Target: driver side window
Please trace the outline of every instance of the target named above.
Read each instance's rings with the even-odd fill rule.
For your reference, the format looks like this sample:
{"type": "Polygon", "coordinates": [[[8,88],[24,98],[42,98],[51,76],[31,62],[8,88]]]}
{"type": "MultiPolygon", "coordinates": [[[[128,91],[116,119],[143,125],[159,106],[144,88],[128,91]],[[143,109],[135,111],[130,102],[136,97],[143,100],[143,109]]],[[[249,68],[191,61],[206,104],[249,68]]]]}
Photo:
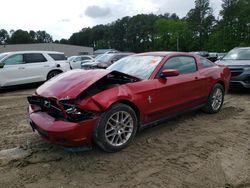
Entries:
{"type": "Polygon", "coordinates": [[[160,77],[161,72],[166,69],[174,69],[178,70],[180,74],[185,74],[192,73],[197,71],[197,67],[196,62],[194,58],[190,56],[174,56],[176,57],[171,57],[171,58],[167,60],[160,70],[157,75],[157,77],[160,77]]]}
{"type": "Polygon", "coordinates": [[[15,55],[14,55],[10,57],[3,61],[4,64],[6,65],[10,65],[23,64],[23,55],[19,54],[15,55]]]}

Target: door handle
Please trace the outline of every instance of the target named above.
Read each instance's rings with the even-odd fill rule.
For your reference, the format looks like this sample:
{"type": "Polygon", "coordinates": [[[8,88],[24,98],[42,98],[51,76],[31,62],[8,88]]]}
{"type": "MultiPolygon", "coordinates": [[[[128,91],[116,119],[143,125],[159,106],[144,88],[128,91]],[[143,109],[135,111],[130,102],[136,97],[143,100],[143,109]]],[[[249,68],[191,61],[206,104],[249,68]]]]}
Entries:
{"type": "Polygon", "coordinates": [[[51,67],[48,65],[44,65],[44,67],[51,67]]]}
{"type": "Polygon", "coordinates": [[[195,77],[195,80],[198,80],[199,78],[200,77],[195,77]]]}
{"type": "Polygon", "coordinates": [[[25,67],[18,67],[19,70],[25,69],[25,67]]]}

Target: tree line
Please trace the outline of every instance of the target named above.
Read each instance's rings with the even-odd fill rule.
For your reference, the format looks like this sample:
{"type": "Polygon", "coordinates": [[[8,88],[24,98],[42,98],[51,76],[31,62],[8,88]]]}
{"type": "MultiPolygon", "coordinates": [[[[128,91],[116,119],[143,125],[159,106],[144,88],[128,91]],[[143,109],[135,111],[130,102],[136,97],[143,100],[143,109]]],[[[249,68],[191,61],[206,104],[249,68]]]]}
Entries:
{"type": "Polygon", "coordinates": [[[53,42],[53,40],[52,36],[45,31],[36,31],[36,32],[32,30],[28,32],[20,29],[15,31],[13,30],[12,30],[8,33],[5,29],[1,29],[0,32],[0,44],[18,44],[37,43],[49,43],[53,42]]]}
{"type": "MultiPolygon", "coordinates": [[[[91,46],[96,49],[103,48],[114,48],[118,50],[125,51],[141,52],[146,51],[164,50],[168,51],[172,50],[176,51],[195,51],[199,50],[216,51],[220,52],[227,51],[237,46],[250,46],[250,0],[223,0],[221,10],[217,19],[214,15],[209,0],[195,0],[195,7],[189,11],[185,17],[180,18],[175,14],[171,14],[167,13],[163,15],[145,14],[141,14],[130,17],[129,16],[119,19],[112,23],[104,25],[98,25],[91,28],[84,28],[80,31],[72,34],[69,39],[63,39],[54,42],[60,43],[87,46],[91,46]]],[[[43,40],[44,42],[53,41],[51,36],[51,41],[47,40],[43,40]]],[[[0,43],[2,40],[2,35],[0,35],[0,43]]],[[[10,40],[10,42],[16,41],[15,40],[10,40]]],[[[13,33],[10,38],[11,39],[13,35],[13,33]]],[[[31,41],[37,41],[36,39],[31,41]]]]}

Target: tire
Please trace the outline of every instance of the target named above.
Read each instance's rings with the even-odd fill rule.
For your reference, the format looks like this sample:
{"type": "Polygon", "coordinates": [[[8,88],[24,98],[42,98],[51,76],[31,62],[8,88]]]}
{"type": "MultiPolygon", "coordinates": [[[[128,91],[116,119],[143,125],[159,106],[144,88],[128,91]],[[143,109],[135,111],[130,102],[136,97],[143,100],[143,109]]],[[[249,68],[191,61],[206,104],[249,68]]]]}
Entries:
{"type": "Polygon", "coordinates": [[[47,76],[47,80],[48,80],[61,73],[61,71],[55,70],[50,72],[49,73],[47,76]]]}
{"type": "Polygon", "coordinates": [[[138,122],[136,114],[132,108],[127,105],[119,103],[112,105],[108,110],[102,113],[97,123],[95,128],[93,137],[96,144],[105,151],[108,152],[117,152],[127,147],[133,140],[136,134],[138,125],[138,122]]]}
{"type": "Polygon", "coordinates": [[[223,104],[224,100],[224,92],[225,94],[224,87],[220,84],[218,83],[214,85],[210,93],[206,104],[204,108],[202,109],[205,113],[212,114],[219,112],[223,104]]]}

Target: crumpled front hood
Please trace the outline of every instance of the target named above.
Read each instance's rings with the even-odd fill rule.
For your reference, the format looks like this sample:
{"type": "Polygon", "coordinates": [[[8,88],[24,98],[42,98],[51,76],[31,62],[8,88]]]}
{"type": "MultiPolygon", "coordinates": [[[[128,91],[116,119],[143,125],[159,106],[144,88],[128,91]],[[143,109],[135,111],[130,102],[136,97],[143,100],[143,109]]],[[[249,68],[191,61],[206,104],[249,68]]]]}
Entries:
{"type": "Polygon", "coordinates": [[[115,75],[124,76],[135,81],[137,81],[141,79],[122,73],[117,71],[113,71],[105,69],[86,70],[82,70],[78,69],[80,70],[73,70],[59,75],[46,82],[36,90],[36,95],[42,96],[45,97],[51,97],[55,98],[59,100],[66,99],[74,99],[85,90],[90,86],[92,85],[101,79],[108,75],[115,75]]]}
{"type": "Polygon", "coordinates": [[[223,59],[217,62],[219,64],[223,64],[229,66],[227,67],[234,66],[232,67],[239,66],[250,66],[250,60],[223,60],[223,59]]]}
{"type": "Polygon", "coordinates": [[[112,72],[113,71],[107,70],[73,70],[59,75],[46,82],[36,90],[36,94],[40,96],[47,97],[53,97],[58,99],[59,100],[63,98],[76,98],[80,93],[86,89],[91,85],[105,76],[112,72]]]}

